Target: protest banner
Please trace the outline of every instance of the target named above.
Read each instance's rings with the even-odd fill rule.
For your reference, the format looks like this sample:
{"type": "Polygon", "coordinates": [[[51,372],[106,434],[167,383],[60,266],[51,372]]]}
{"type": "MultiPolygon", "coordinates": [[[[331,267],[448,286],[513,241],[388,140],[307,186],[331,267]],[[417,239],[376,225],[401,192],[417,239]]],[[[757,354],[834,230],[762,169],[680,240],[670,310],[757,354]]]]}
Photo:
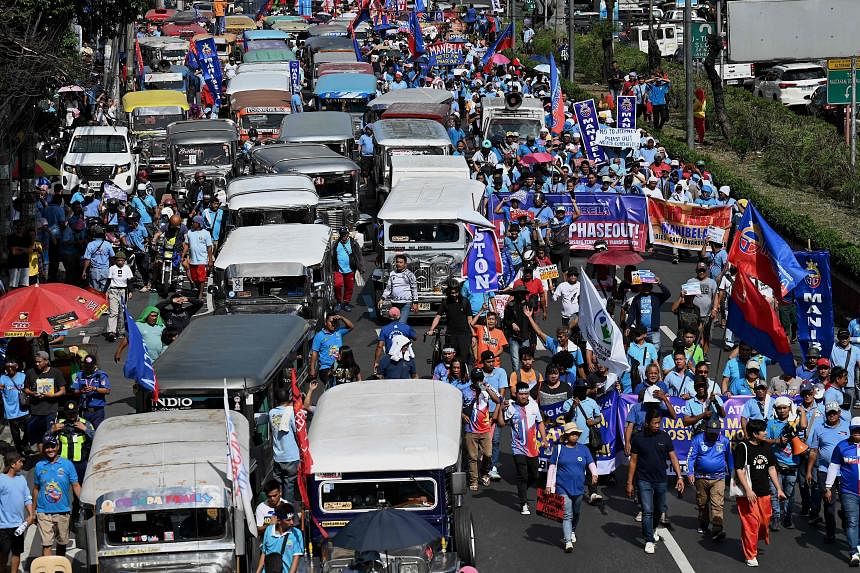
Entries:
{"type": "Polygon", "coordinates": [[[462,65],[464,63],[463,44],[451,42],[436,42],[438,43],[426,46],[426,53],[429,59],[430,66],[439,66],[450,67],[462,65]]]}
{"type": "Polygon", "coordinates": [[[542,266],[536,268],[536,272],[539,278],[544,281],[554,279],[559,277],[559,273],[557,265],[553,264],[552,265],[542,266]]]}
{"type": "Polygon", "coordinates": [[[590,99],[574,103],[573,107],[577,122],[580,127],[580,132],[582,139],[583,149],[587,158],[597,163],[606,163],[606,157],[603,151],[595,140],[595,136],[598,131],[598,115],[594,100],[590,99]]]}
{"type": "Polygon", "coordinates": [[[829,358],[834,342],[834,319],[832,289],[829,255],[829,251],[795,251],[795,256],[798,262],[808,273],[804,281],[799,282],[794,291],[797,315],[798,337],[804,358],[810,346],[815,345],[819,348],[821,356],[829,358]]]}
{"type": "Polygon", "coordinates": [[[709,228],[721,229],[725,235],[730,230],[732,212],[730,206],[706,207],[688,203],[677,203],[648,197],[648,214],[650,239],[654,245],[695,251],[699,251],[707,243],[709,235],[709,228]]]}
{"type": "Polygon", "coordinates": [[[592,250],[599,239],[605,241],[610,249],[619,249],[632,250],[641,252],[645,250],[647,238],[647,215],[646,198],[642,196],[628,196],[612,194],[578,194],[576,199],[582,215],[570,226],[570,243],[572,249],[592,250]]]}
{"type": "Polygon", "coordinates": [[[565,498],[562,495],[550,493],[544,488],[538,488],[537,493],[536,513],[540,516],[559,522],[563,521],[564,513],[565,498]]]}
{"type": "Polygon", "coordinates": [[[617,105],[616,107],[618,116],[617,121],[617,127],[627,129],[636,129],[636,123],[637,109],[636,96],[617,96],[617,105]]]}
{"type": "Polygon", "coordinates": [[[606,147],[631,148],[638,148],[640,141],[639,131],[635,129],[613,128],[605,128],[598,131],[595,135],[595,141],[598,145],[606,147]]]}

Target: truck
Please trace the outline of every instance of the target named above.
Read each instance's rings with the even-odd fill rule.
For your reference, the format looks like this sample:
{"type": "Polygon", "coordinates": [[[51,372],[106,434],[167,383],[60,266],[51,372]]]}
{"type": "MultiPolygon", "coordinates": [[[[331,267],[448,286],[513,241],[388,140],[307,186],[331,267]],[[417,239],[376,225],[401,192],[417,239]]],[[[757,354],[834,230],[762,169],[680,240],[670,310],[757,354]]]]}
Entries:
{"type": "Polygon", "coordinates": [[[503,97],[482,97],[482,108],[481,127],[484,138],[494,142],[504,141],[507,132],[516,132],[523,141],[529,136],[538,137],[541,129],[545,127],[545,113],[542,101],[538,98],[526,96],[518,92],[509,92],[503,97]]]}
{"type": "Polygon", "coordinates": [[[69,146],[61,164],[61,179],[64,191],[70,191],[83,182],[89,182],[97,185],[105,181],[110,181],[127,193],[132,191],[137,170],[139,149],[132,149],[129,137],[128,127],[110,126],[85,126],[76,128],[72,135],[69,146]]]}

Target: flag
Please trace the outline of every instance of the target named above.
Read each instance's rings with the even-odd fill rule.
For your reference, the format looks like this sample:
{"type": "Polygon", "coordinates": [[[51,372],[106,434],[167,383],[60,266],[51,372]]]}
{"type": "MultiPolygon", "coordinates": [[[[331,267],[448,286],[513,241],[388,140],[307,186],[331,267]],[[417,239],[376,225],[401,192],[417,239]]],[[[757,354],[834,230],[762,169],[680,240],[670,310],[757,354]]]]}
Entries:
{"type": "Polygon", "coordinates": [[[829,358],[835,339],[835,328],[829,251],[796,251],[795,255],[798,261],[807,270],[807,277],[794,289],[794,298],[796,302],[797,324],[797,334],[804,360],[811,346],[816,346],[820,351],[820,356],[829,358]]]}
{"type": "Polygon", "coordinates": [[[298,475],[297,479],[299,491],[302,503],[305,508],[310,507],[310,503],[307,488],[306,476],[312,472],[313,460],[311,455],[307,433],[306,417],[307,413],[303,406],[303,399],[297,383],[296,372],[295,367],[291,371],[291,388],[293,399],[293,403],[296,431],[296,437],[300,455],[298,475]]]}
{"type": "Polygon", "coordinates": [[[788,339],[776,313],[772,306],[756,286],[748,274],[739,270],[736,276],[728,304],[727,328],[731,329],[735,336],[754,348],[763,355],[776,361],[786,373],[794,373],[795,369],[793,356],[788,339]]]}
{"type": "MultiPolygon", "coordinates": [[[[499,289],[499,279],[503,273],[502,257],[493,231],[488,229],[475,228],[466,256],[463,261],[462,275],[467,278],[470,292],[477,293],[495,292],[499,289]]],[[[467,225],[467,229],[471,230],[471,225],[467,225]]]]}
{"type": "Polygon", "coordinates": [[[489,25],[488,28],[488,33],[495,34],[498,30],[498,16],[487,16],[487,20],[489,25]]]}
{"type": "Polygon", "coordinates": [[[492,46],[488,49],[481,62],[483,68],[485,72],[489,72],[492,68],[491,58],[498,52],[508,49],[514,49],[515,45],[515,40],[514,23],[512,22],[506,27],[498,37],[492,46]]]}
{"type": "Polygon", "coordinates": [[[409,32],[408,43],[409,49],[412,59],[416,59],[425,53],[425,49],[423,37],[417,13],[414,11],[410,13],[409,20],[409,32]]]}
{"type": "Polygon", "coordinates": [[[415,0],[415,12],[418,13],[422,13],[426,12],[426,8],[424,4],[423,0],[415,0]]]}
{"type": "Polygon", "coordinates": [[[594,285],[583,269],[581,269],[580,278],[581,284],[579,326],[584,337],[589,343],[598,362],[619,377],[630,368],[625,351],[622,333],[620,329],[614,322],[610,314],[606,311],[605,302],[600,296],[594,285]]]}
{"type": "Polygon", "coordinates": [[[127,335],[128,353],[123,370],[124,377],[135,380],[139,387],[151,393],[153,401],[157,401],[159,391],[157,379],[151,358],[138,326],[128,311],[127,307],[124,307],[127,335]]]}
{"type": "Polygon", "coordinates": [[[550,53],[550,81],[551,103],[551,112],[550,116],[551,120],[551,132],[558,135],[563,131],[565,120],[565,114],[564,101],[557,66],[553,55],[550,53]]]}
{"type": "Polygon", "coordinates": [[[257,537],[255,514],[251,504],[251,500],[253,496],[248,472],[242,452],[229,407],[227,385],[225,377],[223,395],[227,437],[227,462],[230,469],[230,477],[233,484],[233,495],[241,501],[249,531],[253,536],[257,537]]]}
{"type": "Polygon", "coordinates": [[[195,42],[198,63],[202,72],[202,76],[217,107],[221,107],[221,90],[223,79],[221,66],[216,47],[214,38],[210,37],[195,42]]]}
{"type": "Polygon", "coordinates": [[[255,17],[255,21],[258,22],[262,20],[271,10],[274,0],[268,0],[261,4],[260,8],[255,17]]]}
{"type": "Polygon", "coordinates": [[[351,36],[354,36],[355,28],[363,22],[372,22],[369,6],[369,0],[360,0],[360,9],[353,20],[348,27],[348,31],[351,36]]]}
{"type": "Polygon", "coordinates": [[[790,246],[774,231],[750,202],[744,212],[739,224],[738,229],[728,254],[728,261],[738,268],[739,273],[754,277],[771,287],[773,291],[783,297],[805,279],[807,273],[798,262],[790,246]]]}
{"type": "Polygon", "coordinates": [[[365,60],[358,43],[357,39],[353,37],[353,45],[355,53],[356,58],[358,62],[364,62],[365,60]]]}
{"type": "Polygon", "coordinates": [[[137,62],[137,74],[141,79],[144,74],[144,66],[142,54],[138,38],[135,41],[135,58],[137,62]]]}

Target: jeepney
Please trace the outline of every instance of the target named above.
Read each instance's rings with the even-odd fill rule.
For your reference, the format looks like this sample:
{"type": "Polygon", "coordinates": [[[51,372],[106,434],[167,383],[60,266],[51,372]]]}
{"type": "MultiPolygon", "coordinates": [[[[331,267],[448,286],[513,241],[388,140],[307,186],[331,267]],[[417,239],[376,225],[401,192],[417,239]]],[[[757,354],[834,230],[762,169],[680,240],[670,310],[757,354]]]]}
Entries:
{"type": "MultiPolygon", "coordinates": [[[[219,409],[179,412],[156,412],[112,417],[104,421],[95,434],[80,497],[82,508],[84,534],[76,537],[89,570],[110,573],[178,570],[197,573],[250,571],[256,566],[259,553],[246,525],[255,516],[246,516],[242,506],[232,494],[231,473],[225,453],[226,427],[222,382],[219,409]]],[[[261,468],[250,454],[251,441],[248,422],[240,412],[232,411],[229,415],[235,429],[243,466],[253,474],[261,468]]]]}
{"type": "Polygon", "coordinates": [[[303,21],[280,21],[273,24],[272,28],[286,32],[292,40],[296,41],[305,40],[308,36],[308,30],[311,25],[302,20],[303,21]]]}
{"type": "Polygon", "coordinates": [[[246,15],[227,15],[225,18],[225,31],[240,36],[247,30],[253,30],[257,28],[255,21],[250,17],[246,15]]]}
{"type": "Polygon", "coordinates": [[[309,27],[308,32],[309,36],[314,37],[346,37],[348,34],[348,25],[346,24],[326,23],[328,24],[320,24],[309,27]]]}
{"type": "Polygon", "coordinates": [[[293,114],[285,117],[282,121],[278,142],[287,143],[312,143],[323,144],[341,155],[355,159],[355,134],[353,130],[352,119],[348,113],[337,111],[317,111],[312,113],[293,114]]]}
{"type": "Polygon", "coordinates": [[[183,66],[185,62],[186,56],[189,46],[189,42],[184,39],[166,36],[158,37],[144,37],[137,40],[140,47],[140,52],[143,59],[140,63],[145,66],[157,66],[162,60],[166,60],[172,65],[183,66]]]}
{"type": "Polygon", "coordinates": [[[413,119],[430,119],[439,123],[447,128],[447,123],[450,116],[450,104],[407,103],[403,102],[397,102],[390,105],[382,112],[381,119],[394,119],[398,118],[413,119]]]}
{"type": "Polygon", "coordinates": [[[358,189],[360,169],[356,163],[321,144],[274,144],[254,149],[251,156],[251,168],[253,173],[294,173],[303,174],[311,178],[320,200],[317,210],[317,216],[320,221],[336,229],[343,226],[354,227],[369,220],[368,216],[360,216],[358,212],[358,189]]]}
{"type": "Polygon", "coordinates": [[[248,139],[248,133],[251,128],[255,128],[261,143],[278,137],[283,119],[292,112],[290,103],[291,93],[287,89],[281,90],[260,89],[239,92],[231,94],[230,109],[239,130],[240,137],[243,141],[248,139]]]}
{"type": "Polygon", "coordinates": [[[237,145],[240,138],[234,121],[219,119],[176,121],[167,126],[167,138],[168,152],[171,159],[170,191],[178,203],[184,201],[188,186],[193,182],[195,172],[202,171],[212,181],[214,194],[223,202],[227,183],[236,173],[237,145]]]}
{"type": "Polygon", "coordinates": [[[277,30],[268,29],[260,30],[257,29],[253,30],[246,30],[243,34],[242,38],[243,44],[243,50],[247,52],[260,49],[279,49],[288,47],[287,43],[289,36],[284,32],[277,30]]]}
{"type": "Polygon", "coordinates": [[[452,155],[453,146],[445,128],[436,121],[424,119],[384,119],[376,121],[373,125],[374,153],[374,161],[372,176],[376,184],[377,202],[381,204],[391,187],[391,157],[398,155],[452,155]]]}
{"type": "Polygon", "coordinates": [[[227,188],[228,228],[290,223],[314,223],[317,217],[316,212],[319,199],[312,180],[305,175],[278,174],[276,175],[252,175],[239,177],[230,181],[227,188]]]}
{"type": "Polygon", "coordinates": [[[167,127],[170,123],[187,119],[189,105],[185,96],[178,92],[170,90],[149,90],[141,92],[128,92],[122,98],[123,109],[132,139],[132,145],[140,148],[140,166],[145,166],[152,175],[169,175],[171,162],[167,151],[166,134],[167,127]]]}
{"type": "MultiPolygon", "coordinates": [[[[271,477],[273,465],[271,434],[266,414],[275,404],[275,390],[290,387],[291,371],[295,369],[299,385],[308,379],[307,358],[314,332],[307,320],[298,316],[282,314],[202,315],[194,319],[158,359],[159,400],[153,401],[148,393],[137,391],[138,409],[165,411],[180,410],[213,410],[224,412],[224,395],[226,386],[229,409],[244,418],[251,432],[250,439],[245,441],[249,449],[249,470],[252,490],[258,492],[265,481],[271,477]]],[[[220,455],[205,456],[208,462],[225,459],[223,414],[220,432],[210,432],[221,440],[220,455]]],[[[176,435],[186,436],[188,432],[179,430],[176,435]]]]}
{"type": "Polygon", "coordinates": [[[507,132],[518,132],[523,142],[529,135],[537,138],[544,125],[545,112],[542,100],[536,97],[524,96],[518,93],[509,93],[504,97],[482,97],[481,121],[482,131],[485,138],[493,142],[504,141],[507,132]]]}
{"type": "Polygon", "coordinates": [[[312,475],[307,476],[311,514],[319,527],[310,528],[310,539],[320,547],[324,573],[343,573],[353,557],[353,552],[335,547],[331,540],[351,520],[364,513],[387,507],[402,509],[426,520],[440,535],[430,543],[381,554],[385,571],[455,573],[462,566],[476,564],[475,530],[466,495],[467,479],[460,461],[462,393],[451,385],[433,380],[373,380],[359,383],[339,385],[328,390],[319,398],[309,433],[310,448],[313,453],[312,475]],[[361,407],[356,404],[372,404],[372,411],[361,407]]]}
{"type": "Polygon", "coordinates": [[[402,179],[392,189],[377,216],[381,228],[376,249],[377,259],[383,265],[373,271],[371,280],[377,307],[383,302],[382,295],[397,254],[406,254],[408,267],[416,276],[418,289],[417,308],[410,316],[433,316],[444,298],[445,289],[450,281],[460,277],[462,265],[470,243],[470,237],[465,224],[492,229],[493,224],[477,212],[486,187],[478,181],[449,176],[402,179]]]}
{"type": "Polygon", "coordinates": [[[272,15],[264,18],[263,23],[264,29],[278,29],[277,24],[288,22],[305,22],[304,17],[296,15],[272,15]]]}
{"type": "Polygon", "coordinates": [[[286,47],[275,49],[258,49],[243,53],[242,60],[244,64],[272,62],[284,62],[295,61],[297,58],[294,51],[286,47]]]}
{"type": "Polygon", "coordinates": [[[349,113],[352,119],[353,131],[356,132],[362,129],[368,102],[376,95],[376,78],[374,74],[354,73],[329,74],[317,79],[314,88],[314,94],[315,108],[320,111],[340,111],[349,113]]]}
{"type": "Polygon", "coordinates": [[[231,314],[265,313],[294,314],[308,320],[314,327],[321,326],[334,303],[333,271],[331,250],[333,246],[331,229],[327,225],[294,223],[243,227],[234,229],[225,240],[216,259],[213,284],[208,291],[213,295],[216,311],[231,314]]]}
{"type": "Polygon", "coordinates": [[[186,97],[188,92],[190,73],[185,66],[175,65],[167,65],[167,60],[162,60],[161,65],[152,68],[148,66],[144,66],[144,73],[139,85],[140,91],[157,90],[172,90],[186,97]]]}
{"type": "Polygon", "coordinates": [[[391,187],[397,186],[403,179],[418,178],[448,177],[452,178],[469,179],[471,173],[464,156],[449,155],[445,156],[436,155],[432,156],[398,155],[391,157],[391,187]]]}
{"type": "Polygon", "coordinates": [[[385,110],[391,105],[395,103],[403,103],[427,105],[450,104],[453,99],[453,96],[450,91],[430,88],[408,88],[406,89],[390,91],[375,98],[368,105],[369,110],[373,113],[373,119],[378,119],[385,110]]]}
{"type": "Polygon", "coordinates": [[[163,25],[161,29],[163,37],[176,37],[189,40],[195,35],[207,33],[207,29],[197,22],[170,22],[163,25]]]}
{"type": "Polygon", "coordinates": [[[304,62],[304,66],[309,69],[313,69],[313,57],[316,53],[326,51],[335,51],[354,52],[354,46],[351,38],[335,36],[317,36],[306,38],[304,46],[305,49],[303,53],[304,62]]]}
{"type": "Polygon", "coordinates": [[[374,74],[372,63],[364,62],[357,62],[336,62],[322,63],[317,66],[316,71],[317,77],[322,77],[329,74],[350,73],[374,74]]]}
{"type": "Polygon", "coordinates": [[[328,63],[354,63],[358,61],[354,50],[346,50],[330,51],[320,51],[313,54],[311,68],[313,71],[312,76],[315,82],[319,79],[317,69],[320,65],[328,63]]]}

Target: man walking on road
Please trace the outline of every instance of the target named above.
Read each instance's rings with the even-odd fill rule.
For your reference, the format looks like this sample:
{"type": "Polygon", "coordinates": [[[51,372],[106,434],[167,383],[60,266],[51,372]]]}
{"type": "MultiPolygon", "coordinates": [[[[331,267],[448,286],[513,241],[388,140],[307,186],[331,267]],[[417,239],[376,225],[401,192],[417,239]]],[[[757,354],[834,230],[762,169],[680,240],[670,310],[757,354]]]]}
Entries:
{"type": "Polygon", "coordinates": [[[81,490],[75,468],[72,462],[59,456],[59,445],[56,437],[48,436],[41,442],[45,457],[35,465],[32,497],[36,503],[37,522],[42,541],[42,556],[51,556],[56,541],[56,555],[64,557],[69,539],[70,519],[74,497],[80,497],[81,490]]]}
{"type": "Polygon", "coordinates": [[[522,515],[530,515],[527,493],[528,487],[537,483],[538,475],[538,465],[539,443],[545,440],[546,433],[539,407],[536,401],[531,398],[529,386],[526,382],[517,382],[515,389],[515,401],[506,400],[503,406],[503,417],[501,416],[499,427],[507,423],[511,426],[511,445],[516,471],[516,482],[519,501],[522,515]]]}
{"type": "Polygon", "coordinates": [[[349,230],[343,226],[339,231],[339,238],[333,251],[334,283],[334,290],[337,303],[335,311],[351,312],[352,308],[351,302],[355,285],[355,274],[361,272],[361,250],[356,241],[350,235],[349,230]]]}
{"type": "Polygon", "coordinates": [[[412,271],[407,268],[407,257],[403,254],[397,254],[394,260],[394,267],[389,276],[382,294],[382,300],[390,301],[393,307],[399,308],[399,322],[406,323],[411,311],[417,311],[417,280],[412,271]]]}
{"type": "Polygon", "coordinates": [[[723,517],[725,497],[725,479],[733,466],[733,462],[730,443],[727,437],[721,434],[721,424],[719,419],[711,419],[707,424],[704,432],[696,434],[691,443],[687,461],[687,477],[690,485],[695,486],[699,525],[698,532],[703,535],[708,535],[709,523],[711,539],[715,541],[722,541],[726,536],[723,525],[723,517]]]}
{"type": "Polygon", "coordinates": [[[860,417],[853,417],[850,423],[850,437],[839,442],[835,447],[831,456],[826,478],[824,497],[825,503],[833,503],[833,489],[838,478],[839,482],[839,490],[845,522],[845,529],[849,547],[851,554],[849,562],[851,567],[860,567],[860,549],[858,545],[860,541],[860,496],[860,417]]]}
{"type": "MultiPolygon", "coordinates": [[[[821,522],[822,518],[819,514],[821,503],[825,493],[826,475],[833,452],[838,443],[849,438],[850,434],[850,422],[841,418],[841,404],[834,402],[826,405],[825,419],[815,424],[809,431],[808,445],[810,446],[806,475],[806,481],[814,487],[811,497],[808,524],[813,527],[821,522]]],[[[834,543],[836,528],[836,504],[832,498],[824,503],[825,543],[834,543]]]]}
{"type": "MultiPolygon", "coordinates": [[[[682,476],[679,464],[672,441],[668,434],[660,429],[662,418],[658,410],[651,410],[648,414],[643,432],[632,435],[631,455],[626,488],[627,496],[632,499],[634,495],[634,481],[638,486],[639,496],[642,512],[642,531],[645,542],[645,554],[655,554],[655,543],[660,540],[655,531],[662,515],[666,510],[666,493],[667,489],[666,472],[666,461],[669,460],[676,475],[682,476]]],[[[685,488],[683,478],[679,477],[676,483],[676,490],[682,494],[685,488]]]]}

